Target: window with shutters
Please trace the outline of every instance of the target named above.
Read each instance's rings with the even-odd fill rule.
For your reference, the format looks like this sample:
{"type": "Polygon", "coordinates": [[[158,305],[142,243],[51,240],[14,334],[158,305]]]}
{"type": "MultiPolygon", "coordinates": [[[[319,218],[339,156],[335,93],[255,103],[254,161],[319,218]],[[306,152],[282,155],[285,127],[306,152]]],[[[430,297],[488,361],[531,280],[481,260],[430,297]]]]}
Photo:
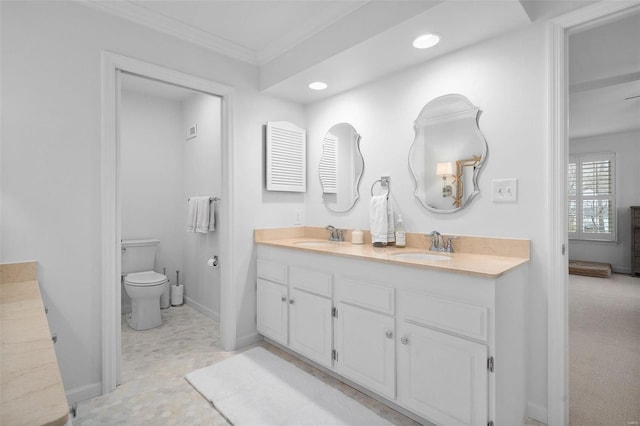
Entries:
{"type": "Polygon", "coordinates": [[[570,239],[616,241],[616,212],[615,189],[615,153],[599,153],[570,156],[568,167],[568,227],[570,239]]]}

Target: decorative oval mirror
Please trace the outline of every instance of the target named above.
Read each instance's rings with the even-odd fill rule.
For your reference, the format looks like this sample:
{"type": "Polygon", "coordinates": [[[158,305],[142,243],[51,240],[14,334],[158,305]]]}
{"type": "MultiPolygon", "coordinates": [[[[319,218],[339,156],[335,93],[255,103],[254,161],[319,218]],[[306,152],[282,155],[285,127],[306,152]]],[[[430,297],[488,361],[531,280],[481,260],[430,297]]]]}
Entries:
{"type": "Polygon", "coordinates": [[[354,206],[359,197],[358,187],[364,168],[364,161],[359,146],[360,135],[355,131],[354,127],[347,123],[341,123],[333,126],[327,133],[323,141],[323,149],[319,166],[319,176],[323,193],[323,200],[328,209],[335,212],[346,212],[354,206]]]}
{"type": "Polygon", "coordinates": [[[437,213],[453,213],[467,206],[479,192],[478,175],[486,159],[488,147],[477,121],[481,110],[460,94],[449,94],[437,98],[426,104],[415,121],[415,138],[409,153],[409,166],[416,182],[415,195],[426,209],[437,213]]]}

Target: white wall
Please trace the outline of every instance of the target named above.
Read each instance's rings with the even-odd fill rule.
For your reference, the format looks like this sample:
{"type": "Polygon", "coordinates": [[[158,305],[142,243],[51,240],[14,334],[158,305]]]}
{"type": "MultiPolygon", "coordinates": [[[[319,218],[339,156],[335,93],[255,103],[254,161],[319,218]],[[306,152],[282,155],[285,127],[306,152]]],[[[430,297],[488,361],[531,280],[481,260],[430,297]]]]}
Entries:
{"type": "Polygon", "coordinates": [[[258,73],[254,67],[210,52],[154,31],[96,11],[77,2],[4,2],[0,4],[1,14],[2,160],[1,169],[2,185],[0,262],[11,262],[33,259],[38,261],[42,294],[50,308],[48,319],[52,329],[59,337],[56,349],[65,387],[71,401],[98,395],[101,390],[101,103],[101,53],[106,50],[236,87],[233,131],[237,154],[232,165],[233,190],[236,198],[233,233],[238,314],[238,336],[245,341],[255,337],[255,267],[252,255],[254,226],[293,225],[293,209],[303,208],[304,195],[273,196],[262,191],[262,125],[268,120],[288,120],[306,128],[303,107],[257,93],[258,73]]]}
{"type": "Polygon", "coordinates": [[[308,129],[309,187],[306,203],[307,225],[322,226],[329,224],[345,228],[369,228],[368,207],[371,184],[382,175],[391,175],[391,192],[398,212],[402,214],[407,231],[427,233],[437,229],[442,233],[525,238],[531,239],[530,281],[527,295],[529,334],[528,338],[530,414],[542,419],[546,418],[547,290],[545,257],[547,250],[545,171],[547,155],[546,142],[548,136],[547,39],[544,25],[533,25],[527,29],[472,46],[308,107],[307,112],[308,129]],[[427,101],[448,93],[463,94],[483,111],[478,124],[487,141],[489,149],[488,158],[479,179],[481,194],[464,210],[452,215],[441,215],[428,212],[413,195],[415,184],[408,167],[408,152],[414,137],[413,122],[427,101]],[[360,190],[361,198],[352,211],[346,214],[333,214],[322,205],[320,184],[316,178],[323,136],[332,125],[345,121],[351,123],[362,136],[360,146],[366,163],[360,190]],[[491,179],[518,178],[518,202],[514,204],[495,204],[491,202],[491,179]]]}
{"type": "MultiPolygon", "coordinates": [[[[183,190],[183,164],[184,149],[181,143],[184,139],[182,112],[182,106],[180,102],[123,90],[121,98],[121,201],[122,239],[158,238],[160,242],[156,256],[155,271],[162,272],[164,267],[171,279],[171,272],[182,268],[182,240],[184,229],[183,211],[174,207],[184,205],[183,190]]],[[[126,305],[130,305],[130,300],[123,290],[122,297],[126,305]]]]}
{"type": "Polygon", "coordinates": [[[569,255],[570,259],[611,263],[614,272],[631,273],[631,237],[630,206],[640,205],[640,168],[637,163],[640,158],[640,132],[631,132],[595,136],[570,140],[569,150],[570,155],[605,152],[614,152],[616,156],[616,183],[617,243],[570,240],[569,245],[569,255]]]}
{"type": "MultiPolygon", "coordinates": [[[[240,91],[238,98],[237,114],[245,118],[246,125],[239,124],[235,129],[235,164],[236,170],[234,174],[236,191],[234,219],[236,225],[233,236],[235,247],[234,254],[238,272],[237,302],[238,314],[237,333],[240,346],[257,339],[256,324],[256,263],[253,229],[260,228],[294,226],[296,210],[302,211],[304,223],[305,193],[272,192],[265,189],[264,132],[262,125],[269,121],[289,121],[302,128],[306,128],[305,114],[302,108],[292,107],[291,102],[275,100],[267,96],[250,96],[246,93],[240,91]]],[[[306,184],[309,188],[309,178],[306,184]]]]}
{"type": "Polygon", "coordinates": [[[212,268],[207,265],[207,260],[214,255],[219,255],[220,245],[219,228],[227,225],[219,221],[219,202],[212,202],[210,207],[215,209],[216,231],[203,234],[184,231],[187,216],[186,201],[190,196],[201,196],[220,197],[222,192],[221,125],[221,98],[200,94],[194,94],[183,103],[184,113],[182,120],[183,135],[180,144],[184,152],[183,168],[184,172],[184,182],[181,191],[181,223],[180,227],[184,248],[182,255],[183,270],[181,276],[181,281],[185,286],[185,299],[187,303],[206,315],[214,319],[219,319],[220,311],[220,268],[212,268]],[[193,124],[197,125],[197,137],[185,141],[184,133],[193,124]]]}

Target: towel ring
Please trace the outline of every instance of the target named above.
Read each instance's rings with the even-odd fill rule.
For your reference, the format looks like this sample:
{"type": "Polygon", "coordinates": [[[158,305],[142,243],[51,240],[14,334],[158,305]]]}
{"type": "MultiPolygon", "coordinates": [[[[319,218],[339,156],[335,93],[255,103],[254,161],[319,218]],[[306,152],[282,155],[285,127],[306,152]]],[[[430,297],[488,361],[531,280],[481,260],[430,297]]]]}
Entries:
{"type": "Polygon", "coordinates": [[[374,188],[376,184],[376,183],[380,183],[381,187],[387,189],[386,197],[388,198],[390,194],[390,177],[386,176],[384,176],[379,179],[373,182],[373,183],[371,187],[371,196],[374,196],[374,188]]]}

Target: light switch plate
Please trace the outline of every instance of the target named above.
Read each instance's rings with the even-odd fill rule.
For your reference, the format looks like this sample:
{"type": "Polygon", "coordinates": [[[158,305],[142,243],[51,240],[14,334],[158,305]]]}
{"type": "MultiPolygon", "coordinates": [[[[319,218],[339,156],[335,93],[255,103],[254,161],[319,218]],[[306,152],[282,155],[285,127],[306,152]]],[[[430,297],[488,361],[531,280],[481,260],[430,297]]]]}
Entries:
{"type": "Polygon", "coordinates": [[[517,203],[517,178],[511,178],[509,179],[496,179],[492,180],[492,201],[495,203],[517,203]]]}

